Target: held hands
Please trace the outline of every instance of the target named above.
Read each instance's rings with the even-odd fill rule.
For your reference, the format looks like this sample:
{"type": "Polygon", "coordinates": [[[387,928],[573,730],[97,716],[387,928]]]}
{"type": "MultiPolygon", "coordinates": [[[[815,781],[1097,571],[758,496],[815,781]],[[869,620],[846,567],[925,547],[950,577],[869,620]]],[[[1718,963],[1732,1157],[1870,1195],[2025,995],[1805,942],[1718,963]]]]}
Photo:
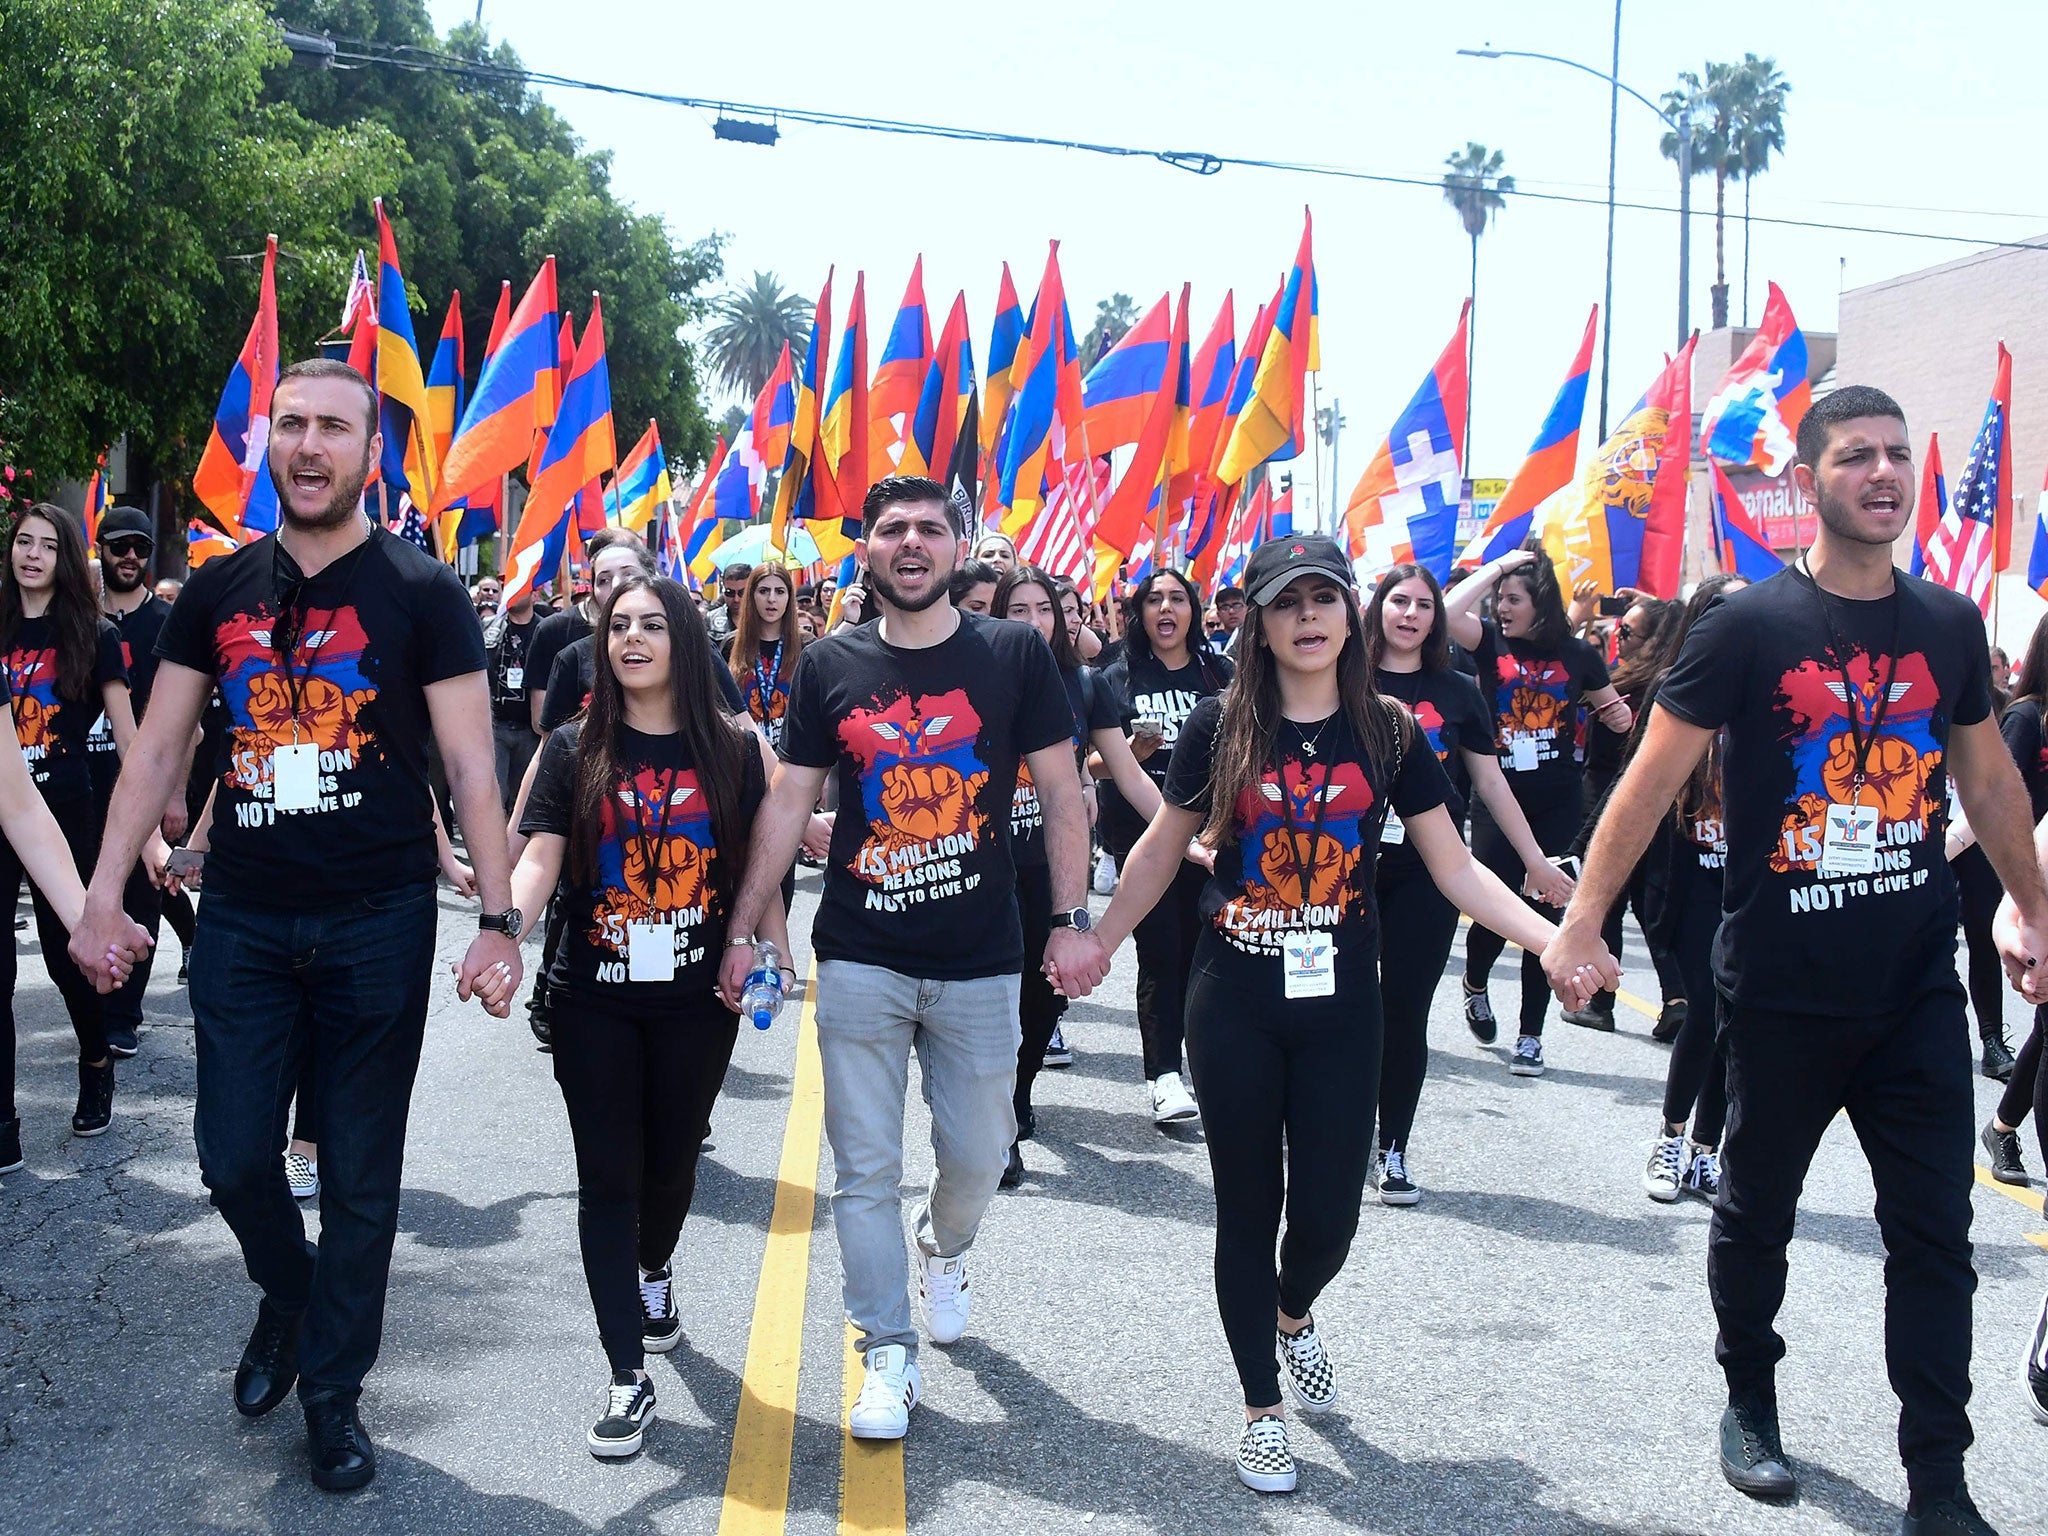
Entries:
{"type": "Polygon", "coordinates": [[[2048,967],[2038,963],[2048,955],[2048,924],[2028,920],[2020,914],[2012,897],[2008,895],[2002,901],[1994,918],[1993,937],[2010,983],[2026,1001],[2037,1004],[2048,1000],[2048,967]]]}
{"type": "Polygon", "coordinates": [[[465,1001],[476,998],[493,1017],[506,1018],[523,976],[523,966],[517,942],[502,932],[486,930],[478,933],[461,962],[450,967],[457,980],[458,996],[465,1001]]]}
{"type": "Polygon", "coordinates": [[[117,989],[132,972],[134,964],[153,946],[146,930],[124,913],[116,902],[103,912],[96,912],[89,901],[72,933],[67,951],[83,973],[90,977],[98,993],[105,995],[117,989]]]}
{"type": "Polygon", "coordinates": [[[1575,880],[1555,862],[1546,859],[1540,867],[1531,867],[1528,871],[1523,886],[1523,895],[1547,905],[1561,909],[1565,907],[1576,888],[1575,880]]]}
{"type": "Polygon", "coordinates": [[[814,860],[822,862],[829,854],[835,819],[833,814],[814,813],[810,818],[802,839],[802,851],[814,860]]]}
{"type": "Polygon", "coordinates": [[[1110,956],[1094,932],[1081,933],[1067,927],[1052,930],[1046,945],[1043,972],[1056,991],[1071,1000],[1085,997],[1106,978],[1110,967],[1110,956]]]}
{"type": "Polygon", "coordinates": [[[1596,922],[1590,927],[1578,921],[1575,915],[1569,914],[1541,955],[1542,965],[1555,995],[1567,1010],[1583,1009],[1597,991],[1617,989],[1621,978],[1620,966],[1601,940],[1596,922]]]}

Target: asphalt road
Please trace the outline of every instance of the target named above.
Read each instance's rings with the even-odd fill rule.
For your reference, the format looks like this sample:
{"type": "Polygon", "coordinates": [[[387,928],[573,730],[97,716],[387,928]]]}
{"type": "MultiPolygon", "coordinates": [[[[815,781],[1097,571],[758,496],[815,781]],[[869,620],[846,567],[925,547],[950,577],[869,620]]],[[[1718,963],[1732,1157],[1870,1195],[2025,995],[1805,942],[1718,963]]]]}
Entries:
{"type": "MultiPolygon", "coordinates": [[[[169,933],[140,1058],[123,1066],[113,1131],[92,1142],[69,1139],[72,1036],[29,942],[16,999],[27,1165],[0,1193],[0,1532],[677,1532],[1214,1533],[1273,1532],[1786,1533],[1895,1530],[1904,1493],[1881,1349],[1882,1258],[1868,1177],[1845,1121],[1828,1136],[1809,1182],[1783,1323],[1792,1351],[1779,1376],[1786,1438],[1806,1488],[1796,1506],[1758,1507],[1724,1486],[1713,1457],[1721,1393],[1704,1282],[1705,1207],[1652,1205],[1639,1190],[1666,1058],[1629,1009],[1612,1037],[1553,1025],[1547,1078],[1518,1080],[1456,1020],[1452,983],[1442,986],[1414,1158],[1426,1199],[1409,1211],[1367,1206],[1350,1264],[1317,1308],[1347,1396],[1344,1410],[1295,1428],[1300,1492],[1262,1499],[1232,1475],[1238,1396],[1210,1294],[1208,1170],[1198,1131],[1163,1135],[1144,1112],[1128,953],[1103,994],[1069,1014],[1077,1066],[1044,1075],[1025,1189],[999,1198],[973,1254],[974,1324],[961,1345],[923,1352],[926,1396],[901,1454],[844,1441],[845,1342],[814,1092],[791,1013],[764,1036],[744,1029],[677,1264],[687,1341],[652,1365],[660,1416],[639,1459],[600,1465],[582,1447],[606,1378],[575,1253],[573,1166],[560,1098],[524,1027],[458,1004],[443,972],[415,1103],[383,1355],[363,1401],[382,1471],[365,1493],[328,1497],[307,1482],[295,1407],[250,1424],[233,1414],[228,1383],[257,1299],[226,1228],[203,1200],[191,1145],[192,1036],[169,933]]],[[[2048,1274],[2037,1182],[2031,1206],[1979,1182],[1974,1491],[2002,1531],[2048,1531],[2048,1430],[2029,1419],[2017,1386],[2020,1355],[2048,1274]]],[[[442,961],[472,933],[464,904],[443,892],[442,961]]],[[[913,1097],[906,1188],[928,1175],[922,1108],[913,1097]]],[[[799,947],[817,877],[807,871],[799,904],[799,947]]],[[[1632,949],[1632,989],[1655,995],[1632,949]]]]}

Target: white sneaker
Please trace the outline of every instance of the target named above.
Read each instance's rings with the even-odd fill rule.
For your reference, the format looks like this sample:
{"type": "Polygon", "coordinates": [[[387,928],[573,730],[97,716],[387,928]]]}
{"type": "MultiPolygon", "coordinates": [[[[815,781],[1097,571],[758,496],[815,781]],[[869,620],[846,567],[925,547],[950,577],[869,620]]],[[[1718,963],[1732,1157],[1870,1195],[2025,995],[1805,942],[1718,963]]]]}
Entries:
{"type": "Polygon", "coordinates": [[[1644,1192],[1652,1199],[1661,1203],[1675,1202],[1679,1198],[1687,1170],[1687,1138],[1681,1134],[1676,1136],[1661,1136],[1655,1143],[1642,1180],[1644,1192]]]}
{"type": "Polygon", "coordinates": [[[1113,856],[1105,852],[1098,858],[1093,872],[1092,887],[1096,894],[1107,896],[1114,894],[1117,880],[1117,868],[1113,856]]]}
{"type": "Polygon", "coordinates": [[[971,1303],[966,1257],[962,1254],[949,1258],[930,1256],[923,1259],[919,1279],[919,1295],[927,1330],[934,1344],[952,1344],[961,1338],[967,1326],[971,1303]]]}
{"type": "Polygon", "coordinates": [[[866,1353],[863,1385],[848,1415],[848,1431],[854,1438],[882,1440],[901,1439],[907,1434],[909,1410],[916,1405],[920,1394],[920,1372],[903,1345],[876,1346],[866,1353]]]}
{"type": "Polygon", "coordinates": [[[319,1180],[315,1161],[295,1152],[284,1153],[284,1167],[289,1189],[294,1199],[303,1200],[315,1197],[319,1191],[319,1180]]]}
{"type": "Polygon", "coordinates": [[[1315,1323],[1311,1319],[1298,1333],[1291,1335],[1276,1329],[1279,1355],[1290,1392],[1299,1406],[1306,1412],[1323,1412],[1336,1405],[1338,1393],[1333,1367],[1322,1344],[1315,1323]]]}
{"type": "Polygon", "coordinates": [[[1184,1122],[1199,1118],[1200,1111],[1196,1103],[1185,1087],[1178,1072],[1166,1073],[1151,1081],[1152,1115],[1155,1124],[1162,1125],[1184,1122]]]}
{"type": "Polygon", "coordinates": [[[1290,1449],[1285,1421],[1276,1415],[1264,1415],[1246,1424],[1236,1455],[1236,1472],[1243,1485],[1260,1492],[1288,1492],[1296,1489],[1297,1473],[1290,1449]]]}

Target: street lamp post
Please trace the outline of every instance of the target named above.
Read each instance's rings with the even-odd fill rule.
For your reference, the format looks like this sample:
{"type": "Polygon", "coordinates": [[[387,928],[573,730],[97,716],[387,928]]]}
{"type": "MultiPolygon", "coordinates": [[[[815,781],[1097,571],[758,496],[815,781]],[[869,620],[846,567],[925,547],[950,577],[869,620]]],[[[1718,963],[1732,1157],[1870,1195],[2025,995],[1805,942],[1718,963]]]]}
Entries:
{"type": "MultiPolygon", "coordinates": [[[[1514,58],[1538,60],[1572,68],[1609,84],[1612,92],[1625,93],[1655,114],[1677,136],[1679,168],[1681,177],[1679,251],[1678,344],[1681,348],[1690,334],[1689,303],[1691,140],[1691,102],[1683,102],[1675,119],[1645,95],[1618,79],[1618,48],[1620,4],[1616,2],[1616,68],[1609,73],[1568,58],[1533,51],[1486,49],[1457,49],[1461,56],[1489,59],[1514,58]]],[[[1612,232],[1615,204],[1614,181],[1614,122],[1610,118],[1610,169],[1608,207],[1609,237],[1606,262],[1606,296],[1611,309],[1603,333],[1611,331],[1613,253],[1612,232]]],[[[1603,345],[1602,433],[1606,427],[1606,350],[1603,345]]]]}

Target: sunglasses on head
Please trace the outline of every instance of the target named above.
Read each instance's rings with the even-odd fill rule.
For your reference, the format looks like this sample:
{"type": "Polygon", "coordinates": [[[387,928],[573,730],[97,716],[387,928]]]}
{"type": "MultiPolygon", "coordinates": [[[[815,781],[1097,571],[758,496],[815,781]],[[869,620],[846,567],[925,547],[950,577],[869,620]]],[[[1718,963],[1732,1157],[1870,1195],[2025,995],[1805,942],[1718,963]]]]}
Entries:
{"type": "Polygon", "coordinates": [[[102,547],[110,555],[123,558],[132,557],[148,557],[153,547],[148,541],[137,538],[119,538],[102,542],[102,547]]]}

